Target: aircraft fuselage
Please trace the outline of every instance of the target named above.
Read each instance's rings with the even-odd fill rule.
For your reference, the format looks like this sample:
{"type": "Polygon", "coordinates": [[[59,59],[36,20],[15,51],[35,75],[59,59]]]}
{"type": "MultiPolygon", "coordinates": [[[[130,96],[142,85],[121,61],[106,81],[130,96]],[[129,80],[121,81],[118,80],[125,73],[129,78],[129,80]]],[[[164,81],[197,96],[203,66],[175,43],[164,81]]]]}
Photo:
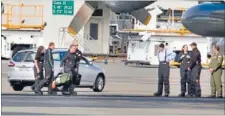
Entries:
{"type": "Polygon", "coordinates": [[[224,26],[225,19],[225,10],[224,3],[204,3],[192,7],[190,8],[183,14],[182,19],[182,23],[184,26],[186,28],[192,32],[193,33],[204,36],[213,37],[225,37],[225,29],[224,31],[225,25],[224,26]]]}

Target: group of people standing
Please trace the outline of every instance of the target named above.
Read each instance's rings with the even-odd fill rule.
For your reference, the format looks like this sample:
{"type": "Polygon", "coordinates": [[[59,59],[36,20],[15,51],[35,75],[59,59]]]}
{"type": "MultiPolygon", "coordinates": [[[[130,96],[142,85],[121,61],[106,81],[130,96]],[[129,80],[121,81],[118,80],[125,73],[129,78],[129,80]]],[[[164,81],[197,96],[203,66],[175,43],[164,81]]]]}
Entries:
{"type": "MultiPolygon", "coordinates": [[[[201,56],[200,52],[197,47],[197,43],[194,42],[190,44],[190,45],[192,49],[192,53],[188,51],[188,45],[183,45],[182,51],[181,52],[178,57],[178,62],[181,63],[180,68],[180,72],[181,82],[180,80],[181,88],[181,93],[177,96],[182,97],[201,97],[200,75],[202,69],[201,62],[201,56]],[[186,89],[187,91],[187,96],[186,93],[186,89]]],[[[159,45],[158,60],[159,58],[158,77],[158,91],[153,95],[156,96],[162,96],[163,85],[164,83],[164,88],[165,92],[164,97],[168,97],[170,93],[170,86],[169,81],[170,69],[169,62],[175,59],[175,53],[165,48],[165,46],[163,43],[159,45]]],[[[211,61],[209,66],[209,70],[211,77],[211,95],[208,97],[211,97],[216,98],[214,97],[222,98],[222,84],[221,80],[222,72],[222,67],[223,57],[220,53],[219,47],[215,43],[213,46],[213,56],[211,57],[211,61]]]]}
{"type": "MultiPolygon", "coordinates": [[[[54,68],[53,49],[55,49],[55,44],[52,42],[50,42],[48,48],[49,49],[44,50],[46,49],[42,46],[39,46],[36,53],[34,61],[34,70],[35,82],[33,86],[30,88],[38,95],[43,95],[43,93],[41,90],[46,84],[48,87],[48,94],[52,95],[56,95],[58,90],[57,88],[52,88],[52,83],[55,78],[54,75],[54,68]],[[45,76],[44,78],[44,73],[42,72],[45,72],[45,76]]],[[[74,95],[78,94],[74,91],[74,85],[73,83],[74,77],[75,79],[78,74],[78,67],[79,67],[78,63],[82,55],[81,51],[79,50],[78,49],[78,44],[75,40],[72,45],[70,47],[68,51],[62,60],[60,67],[60,71],[67,73],[69,73],[71,79],[72,80],[67,83],[63,85],[62,94],[68,95],[74,95]]]]}

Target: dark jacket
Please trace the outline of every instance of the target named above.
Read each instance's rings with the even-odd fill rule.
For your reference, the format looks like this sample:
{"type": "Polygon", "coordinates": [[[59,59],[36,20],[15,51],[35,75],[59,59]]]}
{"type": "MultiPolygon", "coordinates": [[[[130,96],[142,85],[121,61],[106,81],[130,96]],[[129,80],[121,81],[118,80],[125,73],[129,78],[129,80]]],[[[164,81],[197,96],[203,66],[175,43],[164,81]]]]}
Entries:
{"type": "Polygon", "coordinates": [[[45,52],[44,57],[44,66],[50,68],[54,68],[54,62],[52,54],[52,49],[48,48],[45,52]]]}
{"type": "Polygon", "coordinates": [[[190,69],[194,68],[196,66],[201,66],[201,55],[198,49],[196,48],[192,50],[194,51],[191,52],[191,57],[190,61],[191,59],[190,65],[190,69]]]}
{"type": "Polygon", "coordinates": [[[76,67],[77,60],[76,62],[77,55],[76,57],[75,53],[71,53],[68,51],[64,57],[61,62],[60,67],[63,67],[64,65],[64,68],[68,68],[72,69],[76,67]]]}
{"type": "Polygon", "coordinates": [[[180,68],[184,70],[185,70],[189,69],[187,68],[190,67],[190,53],[189,52],[187,53],[186,54],[181,52],[179,55],[179,57],[178,62],[181,63],[181,64],[180,68]]]}

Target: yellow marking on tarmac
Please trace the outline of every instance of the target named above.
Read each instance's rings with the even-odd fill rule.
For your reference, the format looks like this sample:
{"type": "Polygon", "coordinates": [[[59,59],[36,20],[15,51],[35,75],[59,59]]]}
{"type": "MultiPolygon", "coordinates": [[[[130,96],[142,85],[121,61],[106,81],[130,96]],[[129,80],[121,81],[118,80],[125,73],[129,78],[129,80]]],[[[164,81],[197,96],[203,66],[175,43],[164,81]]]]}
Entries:
{"type": "Polygon", "coordinates": [[[75,31],[70,27],[68,27],[69,34],[70,32],[72,35],[76,35],[78,33],[75,31]]]}
{"type": "Polygon", "coordinates": [[[151,16],[149,15],[146,19],[144,23],[146,25],[150,22],[151,16]]]}

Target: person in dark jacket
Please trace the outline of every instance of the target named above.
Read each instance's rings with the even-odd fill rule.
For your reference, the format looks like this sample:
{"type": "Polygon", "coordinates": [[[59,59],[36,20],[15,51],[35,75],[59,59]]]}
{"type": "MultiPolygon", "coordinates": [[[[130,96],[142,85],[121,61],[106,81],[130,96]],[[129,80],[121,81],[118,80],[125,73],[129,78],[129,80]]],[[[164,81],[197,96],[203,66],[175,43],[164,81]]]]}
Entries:
{"type": "Polygon", "coordinates": [[[75,86],[75,85],[79,83],[81,76],[79,73],[79,66],[80,60],[81,60],[83,56],[82,52],[78,49],[79,46],[77,40],[74,40],[72,45],[76,47],[75,48],[76,50],[74,55],[76,56],[76,63],[75,70],[76,74],[78,74],[74,79],[72,85],[71,84],[71,88],[72,90],[75,86]]]}
{"type": "Polygon", "coordinates": [[[72,45],[71,45],[69,50],[62,60],[60,66],[60,70],[63,70],[64,68],[64,73],[68,73],[70,76],[70,80],[72,81],[67,82],[69,83],[64,84],[62,91],[62,94],[65,95],[75,95],[78,93],[74,92],[74,88],[70,86],[73,86],[73,81],[77,74],[77,72],[75,72],[75,68],[77,63],[76,58],[77,60],[77,56],[75,54],[76,50],[76,46],[72,45]]]}
{"type": "Polygon", "coordinates": [[[45,50],[43,46],[39,46],[37,50],[37,52],[35,56],[34,65],[34,72],[35,82],[33,86],[31,87],[34,92],[35,87],[37,87],[40,81],[44,78],[43,71],[44,56],[44,52],[45,50]]]}
{"type": "Polygon", "coordinates": [[[190,75],[190,71],[188,71],[188,67],[190,66],[190,55],[188,51],[188,47],[187,45],[183,45],[181,53],[180,52],[178,62],[182,64],[180,66],[180,70],[181,82],[180,80],[181,88],[181,93],[177,96],[181,97],[185,97],[186,89],[186,85],[188,82],[188,93],[190,93],[190,81],[191,83],[190,77],[191,79],[190,75]]]}
{"type": "Polygon", "coordinates": [[[42,94],[41,89],[45,86],[43,85],[48,84],[48,94],[53,95],[53,94],[57,94],[55,90],[52,89],[51,85],[54,78],[53,79],[54,73],[54,62],[52,54],[52,50],[55,48],[55,44],[52,42],[49,43],[49,48],[45,51],[44,60],[45,77],[41,82],[40,80],[39,86],[35,89],[35,93],[40,95],[42,94]]]}
{"type": "Polygon", "coordinates": [[[191,85],[190,94],[187,95],[187,97],[201,97],[201,92],[200,79],[201,67],[202,69],[201,62],[201,55],[197,47],[197,45],[194,41],[191,45],[192,49],[193,49],[191,53],[190,66],[188,69],[190,72],[191,70],[191,85]]]}

